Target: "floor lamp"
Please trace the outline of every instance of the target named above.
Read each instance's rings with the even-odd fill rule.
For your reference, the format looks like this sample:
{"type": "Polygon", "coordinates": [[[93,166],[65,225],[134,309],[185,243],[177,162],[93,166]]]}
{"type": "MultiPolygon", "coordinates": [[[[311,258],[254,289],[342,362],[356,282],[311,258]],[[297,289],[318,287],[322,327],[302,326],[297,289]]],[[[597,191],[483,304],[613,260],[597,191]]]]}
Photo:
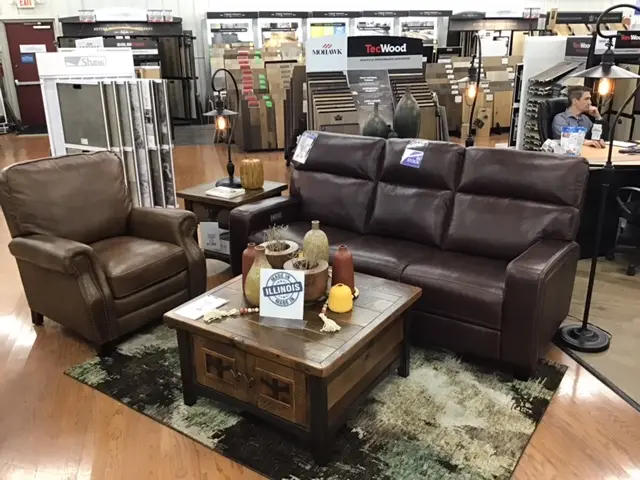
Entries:
{"type": "MultiPolygon", "coordinates": [[[[562,326],[558,332],[558,337],[562,343],[571,349],[582,352],[594,353],[608,350],[610,343],[610,337],[608,333],[589,323],[589,317],[602,233],[604,225],[607,196],[614,177],[615,170],[612,160],[613,145],[616,127],[621,115],[626,107],[635,97],[640,87],[639,82],[635,89],[619,109],[610,130],[609,149],[606,162],[602,171],[602,181],[595,239],[582,322],[580,325],[570,325],[562,326]]],[[[638,79],[640,76],[615,65],[615,55],[612,48],[614,36],[607,36],[603,35],[600,28],[603,18],[611,11],[622,8],[628,8],[640,12],[640,8],[630,4],[618,4],[604,11],[597,20],[596,27],[597,35],[607,40],[607,48],[602,57],[601,64],[573,75],[577,77],[599,79],[600,83],[598,90],[603,93],[611,89],[611,81],[618,79],[638,79]]]]}
{"type": "Polygon", "coordinates": [[[467,83],[467,86],[465,94],[466,99],[472,100],[469,119],[469,128],[467,137],[465,141],[465,146],[470,147],[474,146],[475,140],[473,134],[474,113],[476,104],[479,87],[482,68],[482,57],[481,38],[478,32],[473,32],[472,40],[475,42],[475,51],[472,55],[469,67],[468,68],[468,76],[458,81],[458,83],[467,83]],[[478,67],[475,66],[476,55],[478,59],[478,67]]]}
{"type": "Polygon", "coordinates": [[[228,156],[227,167],[228,177],[221,179],[216,182],[216,186],[222,186],[232,188],[241,188],[241,184],[240,180],[234,177],[235,168],[232,159],[231,144],[239,115],[237,112],[230,110],[224,108],[224,103],[221,96],[221,89],[217,89],[215,85],[215,78],[218,73],[222,72],[229,75],[234,85],[236,96],[236,104],[239,109],[240,105],[240,98],[237,83],[231,72],[223,68],[219,68],[213,73],[211,81],[212,87],[215,97],[213,110],[204,114],[204,116],[208,116],[213,118],[215,122],[216,130],[227,134],[227,148],[228,156]]]}

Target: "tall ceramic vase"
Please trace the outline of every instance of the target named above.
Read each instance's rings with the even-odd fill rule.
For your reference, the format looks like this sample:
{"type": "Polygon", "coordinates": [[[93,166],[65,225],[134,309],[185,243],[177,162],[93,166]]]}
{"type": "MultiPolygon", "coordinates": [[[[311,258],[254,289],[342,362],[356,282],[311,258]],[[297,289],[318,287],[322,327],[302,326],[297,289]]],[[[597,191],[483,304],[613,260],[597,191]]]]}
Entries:
{"type": "Polygon", "coordinates": [[[374,111],[370,114],[365,123],[363,127],[362,135],[367,136],[374,137],[387,138],[389,130],[386,122],[379,112],[379,103],[375,102],[374,105],[374,111]]]}
{"type": "Polygon", "coordinates": [[[420,130],[421,118],[420,108],[416,100],[410,92],[410,87],[407,87],[403,96],[396,106],[393,122],[393,129],[400,138],[417,138],[420,130]]]}
{"type": "Polygon", "coordinates": [[[309,249],[310,246],[318,247],[321,252],[321,259],[327,262],[329,261],[329,247],[327,235],[319,228],[319,220],[315,220],[311,222],[312,226],[311,230],[306,233],[303,242],[303,252],[309,249]]]}
{"type": "Polygon", "coordinates": [[[244,291],[246,279],[256,256],[255,243],[248,243],[247,248],[243,251],[242,258],[242,286],[244,291]]]}
{"type": "Polygon", "coordinates": [[[343,284],[350,287],[352,294],[354,291],[355,284],[354,277],[354,267],[352,254],[345,245],[340,245],[334,257],[332,264],[332,285],[343,284]]]}
{"type": "Polygon", "coordinates": [[[256,256],[246,278],[244,286],[244,294],[246,299],[252,306],[257,307],[259,306],[260,291],[260,272],[262,268],[271,268],[271,267],[266,257],[264,247],[260,246],[255,247],[256,256]]]}

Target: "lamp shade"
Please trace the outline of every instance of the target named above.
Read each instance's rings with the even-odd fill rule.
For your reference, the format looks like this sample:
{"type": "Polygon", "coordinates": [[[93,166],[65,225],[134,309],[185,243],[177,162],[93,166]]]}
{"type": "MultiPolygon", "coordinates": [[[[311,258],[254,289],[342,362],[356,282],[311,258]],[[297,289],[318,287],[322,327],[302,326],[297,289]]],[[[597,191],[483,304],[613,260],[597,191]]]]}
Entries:
{"type": "Polygon", "coordinates": [[[203,116],[216,118],[216,117],[220,116],[224,116],[229,117],[237,116],[238,114],[237,112],[225,109],[224,109],[220,111],[214,109],[214,110],[204,113],[203,116]]]}
{"type": "Polygon", "coordinates": [[[640,75],[634,73],[615,65],[602,65],[602,64],[573,74],[572,77],[591,78],[600,78],[623,79],[636,79],[640,78],[640,75]]]}

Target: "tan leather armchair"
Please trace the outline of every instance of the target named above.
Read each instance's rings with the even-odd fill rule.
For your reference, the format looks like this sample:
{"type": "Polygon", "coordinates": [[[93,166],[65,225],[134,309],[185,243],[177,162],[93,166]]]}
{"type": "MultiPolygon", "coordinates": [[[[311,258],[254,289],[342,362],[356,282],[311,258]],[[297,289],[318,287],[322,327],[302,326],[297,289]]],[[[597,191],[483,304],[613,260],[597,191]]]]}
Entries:
{"type": "Polygon", "coordinates": [[[193,213],[183,210],[132,207],[125,182],[122,161],[109,151],[86,155],[73,155],[35,160],[12,165],[0,171],[0,201],[12,239],[8,247],[16,259],[34,325],[40,325],[45,316],[76,332],[104,351],[118,338],[162,317],[163,313],[204,292],[206,287],[206,269],[204,255],[194,239],[197,220],[193,213]]]}

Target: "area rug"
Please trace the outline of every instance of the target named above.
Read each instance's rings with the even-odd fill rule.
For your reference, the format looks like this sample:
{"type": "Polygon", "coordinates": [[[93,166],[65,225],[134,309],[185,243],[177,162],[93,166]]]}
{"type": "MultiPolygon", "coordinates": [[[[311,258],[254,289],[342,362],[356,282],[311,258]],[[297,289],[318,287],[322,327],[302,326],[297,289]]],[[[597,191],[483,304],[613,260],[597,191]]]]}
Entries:
{"type": "Polygon", "coordinates": [[[411,356],[411,374],[406,380],[393,374],[379,385],[353,414],[347,425],[340,430],[334,443],[332,461],[326,467],[318,467],[300,442],[279,432],[270,426],[210,400],[200,399],[192,408],[183,405],[177,344],[174,331],[159,326],[120,345],[111,358],[95,358],[67,370],[67,374],[163,424],[270,478],[292,480],[326,480],[509,479],[566,371],[565,366],[545,361],[540,362],[535,376],[528,381],[520,381],[491,369],[467,363],[447,352],[413,349],[411,356]]]}
{"type": "MultiPolygon", "coordinates": [[[[589,321],[610,333],[612,337],[609,350],[599,353],[585,353],[572,351],[558,341],[558,346],[632,406],[640,412],[640,383],[637,378],[640,367],[640,306],[640,274],[633,277],[626,275],[627,260],[621,255],[614,262],[601,259],[598,263],[589,321]]],[[[580,323],[583,314],[591,260],[579,260],[569,317],[564,323],[580,323]]]]}

